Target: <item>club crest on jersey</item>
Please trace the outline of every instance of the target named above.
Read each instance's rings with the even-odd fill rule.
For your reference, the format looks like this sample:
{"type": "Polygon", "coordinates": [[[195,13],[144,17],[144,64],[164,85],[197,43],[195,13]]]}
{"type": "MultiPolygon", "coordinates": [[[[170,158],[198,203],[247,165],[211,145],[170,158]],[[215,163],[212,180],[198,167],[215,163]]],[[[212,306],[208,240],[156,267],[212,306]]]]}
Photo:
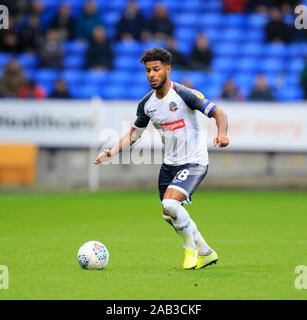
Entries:
{"type": "Polygon", "coordinates": [[[172,102],[174,101],[170,102],[169,107],[169,111],[172,111],[173,112],[178,110],[178,106],[177,106],[176,102],[172,102]]]}

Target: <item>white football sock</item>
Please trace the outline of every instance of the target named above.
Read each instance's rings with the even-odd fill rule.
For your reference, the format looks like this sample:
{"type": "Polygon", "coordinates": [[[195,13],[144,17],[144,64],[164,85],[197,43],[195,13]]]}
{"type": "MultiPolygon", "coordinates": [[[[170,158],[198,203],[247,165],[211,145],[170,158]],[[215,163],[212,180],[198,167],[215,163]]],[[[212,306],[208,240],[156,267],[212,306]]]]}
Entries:
{"type": "Polygon", "coordinates": [[[211,249],[202,236],[198,230],[196,225],[194,221],[192,220],[191,219],[194,230],[193,234],[195,243],[198,249],[198,254],[203,256],[211,254],[213,250],[211,249]]]}
{"type": "MultiPolygon", "coordinates": [[[[194,221],[191,218],[191,226],[193,230],[193,235],[194,241],[198,249],[198,254],[201,255],[209,255],[213,251],[206,242],[198,230],[196,225],[194,221]]],[[[172,223],[171,217],[162,213],[162,216],[164,220],[172,226],[173,226],[176,232],[177,232],[175,228],[172,223]]]]}
{"type": "Polygon", "coordinates": [[[180,202],[176,200],[170,199],[166,199],[161,202],[165,211],[170,217],[171,222],[179,236],[183,239],[183,248],[190,248],[197,249],[194,241],[193,233],[193,229],[194,225],[190,222],[192,221],[187,211],[182,207],[180,202]]]}

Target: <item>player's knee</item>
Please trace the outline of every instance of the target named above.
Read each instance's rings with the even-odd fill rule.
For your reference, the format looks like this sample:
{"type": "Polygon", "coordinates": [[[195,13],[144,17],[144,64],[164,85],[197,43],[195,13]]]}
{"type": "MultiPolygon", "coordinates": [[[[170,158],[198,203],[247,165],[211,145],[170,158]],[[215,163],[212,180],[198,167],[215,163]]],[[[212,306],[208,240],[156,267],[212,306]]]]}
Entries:
{"type": "Polygon", "coordinates": [[[165,213],[175,219],[177,218],[177,211],[179,206],[181,205],[179,201],[172,199],[164,199],[162,202],[163,210],[164,208],[165,213]]]}

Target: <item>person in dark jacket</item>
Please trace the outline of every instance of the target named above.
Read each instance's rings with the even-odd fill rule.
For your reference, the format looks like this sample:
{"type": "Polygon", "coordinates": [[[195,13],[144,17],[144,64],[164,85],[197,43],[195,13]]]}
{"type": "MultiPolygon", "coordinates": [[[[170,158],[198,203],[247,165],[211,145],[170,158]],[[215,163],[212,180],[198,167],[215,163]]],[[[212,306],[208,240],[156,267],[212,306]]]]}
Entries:
{"type": "Polygon", "coordinates": [[[271,21],[266,24],[265,29],[267,40],[269,42],[276,42],[289,43],[292,41],[293,35],[293,31],[291,27],[285,23],[282,19],[282,14],[280,10],[280,9],[275,7],[271,11],[271,21]]]}
{"type": "Polygon", "coordinates": [[[103,22],[97,10],[97,5],[95,1],[86,1],[84,7],[83,11],[81,14],[76,20],[74,24],[74,38],[82,40],[89,41],[92,39],[93,29],[99,25],[103,25],[103,22]]]}
{"type": "Polygon", "coordinates": [[[209,43],[208,39],[204,33],[199,33],[197,36],[196,40],[191,56],[191,60],[190,64],[192,69],[197,70],[209,71],[210,70],[211,62],[213,57],[213,53],[209,47],[209,43]]]}
{"type": "Polygon", "coordinates": [[[72,98],[67,88],[67,83],[62,79],[58,79],[55,84],[55,87],[53,91],[49,97],[49,98],[60,99],[68,99],[72,98]]]}
{"type": "Polygon", "coordinates": [[[102,26],[98,26],[94,28],[92,41],[90,45],[86,54],[86,64],[88,69],[94,69],[107,70],[112,68],[113,57],[113,53],[111,45],[107,38],[105,28],[102,26]]]}
{"type": "Polygon", "coordinates": [[[60,38],[63,40],[71,40],[73,36],[73,31],[74,21],[72,17],[71,16],[71,8],[69,4],[65,3],[59,7],[59,10],[57,14],[53,19],[51,22],[51,28],[57,30],[60,34],[60,38]]]}
{"type": "Polygon", "coordinates": [[[174,30],[174,25],[172,21],[170,20],[166,7],[162,4],[156,4],[156,5],[154,9],[154,14],[152,19],[150,22],[150,30],[152,35],[155,40],[160,41],[165,41],[169,38],[167,37],[173,36],[174,30]]]}
{"type": "Polygon", "coordinates": [[[139,9],[137,2],[133,0],[129,1],[125,10],[122,16],[117,24],[116,36],[117,40],[140,40],[145,41],[148,37],[148,23],[139,9]]]}
{"type": "Polygon", "coordinates": [[[20,32],[20,37],[22,45],[24,51],[32,52],[36,52],[39,48],[40,42],[42,40],[43,36],[43,32],[40,25],[40,20],[38,16],[34,15],[30,15],[28,21],[28,22],[25,26],[20,32]]]}
{"type": "Polygon", "coordinates": [[[256,79],[255,85],[250,93],[248,97],[248,100],[253,101],[257,101],[261,102],[268,101],[275,101],[275,98],[272,92],[268,86],[267,81],[264,75],[260,74],[259,74],[256,79]]]}

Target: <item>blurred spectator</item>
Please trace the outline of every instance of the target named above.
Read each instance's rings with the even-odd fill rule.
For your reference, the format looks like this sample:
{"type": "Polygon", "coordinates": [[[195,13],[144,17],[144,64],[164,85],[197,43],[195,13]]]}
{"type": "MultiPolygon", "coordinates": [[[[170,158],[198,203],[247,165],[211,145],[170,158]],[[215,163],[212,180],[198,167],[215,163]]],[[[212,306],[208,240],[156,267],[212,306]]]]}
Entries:
{"type": "Polygon", "coordinates": [[[247,4],[248,0],[223,0],[224,6],[224,11],[227,13],[245,13],[247,8],[247,4]]]}
{"type": "Polygon", "coordinates": [[[2,4],[6,5],[8,8],[10,15],[10,19],[13,18],[14,18],[14,20],[17,25],[23,22],[24,16],[30,11],[31,5],[31,1],[29,0],[15,0],[13,1],[7,0],[3,1],[2,0],[2,4]]]}
{"type": "Polygon", "coordinates": [[[67,83],[62,79],[58,79],[55,84],[55,87],[53,91],[49,97],[51,98],[60,99],[68,99],[72,98],[67,88],[67,83]]]}
{"type": "Polygon", "coordinates": [[[22,46],[21,41],[18,34],[11,28],[7,30],[0,30],[0,51],[2,52],[18,54],[22,51],[22,46]]]}
{"type": "Polygon", "coordinates": [[[23,86],[22,85],[18,91],[18,98],[22,98],[24,99],[28,98],[33,99],[42,99],[46,98],[46,93],[42,87],[36,84],[36,82],[32,80],[28,80],[23,86]]]}
{"type": "Polygon", "coordinates": [[[24,85],[26,81],[27,81],[22,68],[19,64],[17,60],[13,59],[4,67],[0,85],[0,92],[2,97],[11,98],[17,97],[18,89],[19,91],[20,87],[24,85]]]}
{"type": "Polygon", "coordinates": [[[260,74],[259,74],[256,79],[256,82],[254,87],[250,93],[248,97],[248,100],[253,101],[274,101],[275,99],[272,92],[268,86],[267,83],[267,81],[264,75],[260,74]]]}
{"type": "Polygon", "coordinates": [[[64,52],[61,46],[59,35],[59,34],[56,30],[50,29],[46,32],[45,38],[41,43],[40,45],[39,54],[41,61],[41,67],[47,68],[51,68],[60,69],[62,66],[62,61],[64,52]]]}
{"type": "Polygon", "coordinates": [[[283,13],[288,14],[293,14],[294,10],[295,7],[300,4],[301,0],[248,0],[248,8],[250,12],[256,12],[260,14],[268,14],[273,7],[279,8],[283,13]]]}
{"type": "Polygon", "coordinates": [[[36,15],[39,17],[43,13],[44,9],[44,3],[40,0],[35,0],[31,2],[31,14],[36,15]]]}
{"type": "Polygon", "coordinates": [[[183,85],[188,88],[193,89],[194,87],[193,83],[192,82],[189,78],[184,78],[182,81],[182,85],[183,85]]]}
{"type": "Polygon", "coordinates": [[[170,37],[167,42],[167,50],[171,53],[173,58],[172,62],[172,66],[177,69],[188,69],[189,67],[187,60],[184,56],[177,48],[177,42],[175,38],[174,37],[170,37]]]}
{"type": "Polygon", "coordinates": [[[65,3],[60,6],[57,14],[53,19],[50,24],[51,28],[57,30],[59,33],[61,40],[71,40],[73,36],[73,29],[74,21],[71,16],[71,8],[69,4],[65,3]]]}
{"type": "Polygon", "coordinates": [[[23,51],[26,51],[35,52],[38,50],[40,42],[43,36],[43,34],[42,30],[40,26],[40,22],[39,18],[35,15],[30,15],[28,21],[28,23],[24,26],[20,32],[20,38],[22,45],[23,51]]]}
{"type": "Polygon", "coordinates": [[[192,51],[190,62],[191,66],[192,69],[197,70],[202,70],[206,71],[210,70],[210,67],[213,56],[212,52],[209,47],[209,43],[208,39],[205,34],[201,33],[200,32],[197,36],[196,41],[194,47],[192,51]]]}
{"type": "Polygon", "coordinates": [[[97,26],[93,31],[93,38],[91,43],[86,54],[86,62],[87,68],[92,69],[108,70],[112,68],[113,54],[112,48],[110,43],[107,38],[105,28],[102,26],[97,26]]]}
{"type": "Polygon", "coordinates": [[[173,35],[174,29],[174,25],[168,16],[168,13],[166,7],[162,4],[156,4],[154,8],[154,12],[152,20],[150,22],[150,30],[155,40],[160,41],[165,41],[169,38],[168,37],[173,35]]]}
{"type": "Polygon", "coordinates": [[[118,22],[117,26],[116,35],[117,40],[140,40],[144,41],[148,40],[149,36],[147,29],[148,27],[148,23],[139,9],[137,2],[134,0],[132,0],[127,3],[127,6],[122,16],[118,22]]]}
{"type": "Polygon", "coordinates": [[[301,86],[304,91],[305,96],[305,100],[307,100],[307,56],[306,58],[305,65],[300,75],[300,82],[301,86]]]}
{"type": "Polygon", "coordinates": [[[99,25],[102,25],[102,21],[97,11],[97,6],[95,1],[87,1],[84,6],[83,12],[81,14],[76,20],[74,26],[75,38],[84,40],[91,41],[94,28],[99,25]]]}
{"type": "Polygon", "coordinates": [[[285,14],[293,14],[294,10],[294,9],[297,5],[301,4],[302,1],[298,0],[273,0],[273,5],[281,9],[281,11],[285,14]]]}
{"type": "Polygon", "coordinates": [[[239,90],[235,84],[232,80],[227,80],[224,84],[223,90],[221,94],[221,99],[233,101],[242,101],[243,99],[243,97],[239,91],[239,90]]]}
{"type": "Polygon", "coordinates": [[[291,27],[285,23],[282,19],[282,14],[279,8],[274,7],[271,11],[271,21],[266,24],[265,28],[267,39],[270,42],[280,42],[287,43],[291,42],[293,36],[291,27]]]}

